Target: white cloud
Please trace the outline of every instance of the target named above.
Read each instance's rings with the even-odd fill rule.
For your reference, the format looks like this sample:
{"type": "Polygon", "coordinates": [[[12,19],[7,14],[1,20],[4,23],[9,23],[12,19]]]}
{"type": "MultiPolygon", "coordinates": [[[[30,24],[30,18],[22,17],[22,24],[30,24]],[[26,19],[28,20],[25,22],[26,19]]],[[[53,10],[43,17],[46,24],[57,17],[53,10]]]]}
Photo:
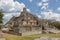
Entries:
{"type": "Polygon", "coordinates": [[[41,7],[41,10],[46,10],[48,7],[48,0],[43,0],[40,2],[36,4],[41,7]]]}
{"type": "Polygon", "coordinates": [[[38,15],[39,18],[41,18],[41,15],[38,15]]]}
{"type": "Polygon", "coordinates": [[[3,18],[8,18],[12,17],[12,14],[5,14],[3,18]]]}
{"type": "Polygon", "coordinates": [[[42,6],[41,9],[44,10],[45,10],[47,6],[42,6]]]}
{"type": "Polygon", "coordinates": [[[11,18],[13,16],[17,16],[15,17],[20,16],[20,13],[4,13],[4,17],[2,18],[11,18]]]}
{"type": "Polygon", "coordinates": [[[4,24],[9,21],[12,16],[12,14],[11,14],[7,13],[9,14],[5,14],[3,18],[4,18],[3,22],[4,24]]]}
{"type": "Polygon", "coordinates": [[[42,0],[42,2],[48,2],[50,0],[42,0]]]}
{"type": "Polygon", "coordinates": [[[48,3],[44,3],[43,6],[48,6],[48,3]]]}
{"type": "MultiPolygon", "coordinates": [[[[48,1],[50,0],[43,0],[36,5],[40,6],[42,11],[41,12],[42,15],[44,19],[51,19],[55,20],[60,21],[60,14],[58,13],[53,12],[53,11],[48,9],[48,1]]],[[[59,10],[60,10],[60,6],[59,8],[56,9],[59,10]]]]}
{"type": "Polygon", "coordinates": [[[32,0],[28,0],[31,2],[32,2],[32,0]]]}
{"type": "Polygon", "coordinates": [[[19,3],[18,1],[10,0],[0,0],[0,9],[1,9],[5,12],[12,12],[21,11],[25,6],[25,4],[23,3],[19,3]]]}
{"type": "Polygon", "coordinates": [[[5,13],[4,12],[4,17],[3,17],[5,21],[2,22],[6,22],[13,16],[19,16],[20,12],[19,14],[18,12],[22,11],[25,6],[25,4],[23,3],[19,3],[18,1],[10,0],[0,0],[0,11],[2,9],[5,13]]]}
{"type": "Polygon", "coordinates": [[[60,7],[59,7],[56,9],[60,11],[60,7]]]}
{"type": "Polygon", "coordinates": [[[30,9],[27,8],[27,11],[30,12],[30,9]]]}
{"type": "Polygon", "coordinates": [[[36,4],[39,6],[42,6],[42,3],[40,2],[36,4]]]}
{"type": "Polygon", "coordinates": [[[53,11],[47,11],[49,12],[44,12],[40,13],[44,16],[44,19],[53,19],[59,21],[60,21],[60,14],[52,12],[53,11]]]}
{"type": "Polygon", "coordinates": [[[20,16],[20,13],[4,13],[4,18],[3,16],[4,21],[3,19],[4,24],[10,20],[13,16],[17,16],[15,17],[20,16]]]}
{"type": "Polygon", "coordinates": [[[48,3],[39,2],[37,5],[40,6],[48,6],[48,3]]]}

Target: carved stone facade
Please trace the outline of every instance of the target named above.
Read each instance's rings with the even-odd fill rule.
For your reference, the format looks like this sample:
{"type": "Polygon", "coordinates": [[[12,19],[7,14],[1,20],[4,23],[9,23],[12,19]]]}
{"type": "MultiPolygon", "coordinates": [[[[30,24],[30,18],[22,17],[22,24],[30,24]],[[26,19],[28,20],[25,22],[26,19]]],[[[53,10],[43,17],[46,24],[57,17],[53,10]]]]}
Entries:
{"type": "MultiPolygon", "coordinates": [[[[4,26],[9,29],[9,32],[13,32],[17,34],[18,33],[22,34],[23,36],[23,33],[29,32],[33,32],[34,30],[34,32],[37,31],[35,32],[39,31],[40,33],[41,29],[41,26],[40,21],[38,17],[34,15],[29,13],[26,9],[27,8],[24,8],[19,17],[12,17],[10,21],[8,22],[6,22],[8,23],[4,25],[4,26]]],[[[35,33],[33,33],[33,34],[34,34],[35,33]]]]}

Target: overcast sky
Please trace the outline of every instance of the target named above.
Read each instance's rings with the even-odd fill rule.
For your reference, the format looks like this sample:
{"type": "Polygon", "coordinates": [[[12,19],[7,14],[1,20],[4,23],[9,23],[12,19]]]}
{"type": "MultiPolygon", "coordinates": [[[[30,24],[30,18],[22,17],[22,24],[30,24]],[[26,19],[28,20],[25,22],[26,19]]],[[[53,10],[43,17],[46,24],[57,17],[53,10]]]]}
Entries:
{"type": "Polygon", "coordinates": [[[4,17],[4,22],[6,22],[13,16],[19,16],[21,11],[24,11],[22,10],[24,7],[27,8],[27,11],[33,14],[36,14],[38,17],[46,19],[54,19],[58,21],[60,21],[60,0],[0,0],[0,11],[2,9],[4,11],[4,15],[3,19],[4,17]]]}

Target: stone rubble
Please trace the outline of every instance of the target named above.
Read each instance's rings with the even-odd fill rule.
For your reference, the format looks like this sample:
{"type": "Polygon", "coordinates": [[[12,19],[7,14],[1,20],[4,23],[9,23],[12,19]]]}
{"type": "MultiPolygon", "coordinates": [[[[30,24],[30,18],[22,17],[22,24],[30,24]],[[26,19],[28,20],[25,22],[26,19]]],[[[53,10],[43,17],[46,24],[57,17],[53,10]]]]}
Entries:
{"type": "Polygon", "coordinates": [[[33,39],[36,40],[60,40],[60,38],[56,37],[44,36],[39,38],[33,39]]]}

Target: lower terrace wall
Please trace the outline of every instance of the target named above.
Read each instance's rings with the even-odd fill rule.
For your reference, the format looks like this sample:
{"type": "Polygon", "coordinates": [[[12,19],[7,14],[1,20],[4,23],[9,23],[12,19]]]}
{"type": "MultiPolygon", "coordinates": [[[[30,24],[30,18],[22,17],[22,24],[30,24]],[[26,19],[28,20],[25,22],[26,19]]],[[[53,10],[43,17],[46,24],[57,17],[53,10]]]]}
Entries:
{"type": "Polygon", "coordinates": [[[43,32],[41,31],[28,31],[30,32],[26,32],[22,33],[22,36],[25,36],[35,34],[41,34],[43,32]]]}

